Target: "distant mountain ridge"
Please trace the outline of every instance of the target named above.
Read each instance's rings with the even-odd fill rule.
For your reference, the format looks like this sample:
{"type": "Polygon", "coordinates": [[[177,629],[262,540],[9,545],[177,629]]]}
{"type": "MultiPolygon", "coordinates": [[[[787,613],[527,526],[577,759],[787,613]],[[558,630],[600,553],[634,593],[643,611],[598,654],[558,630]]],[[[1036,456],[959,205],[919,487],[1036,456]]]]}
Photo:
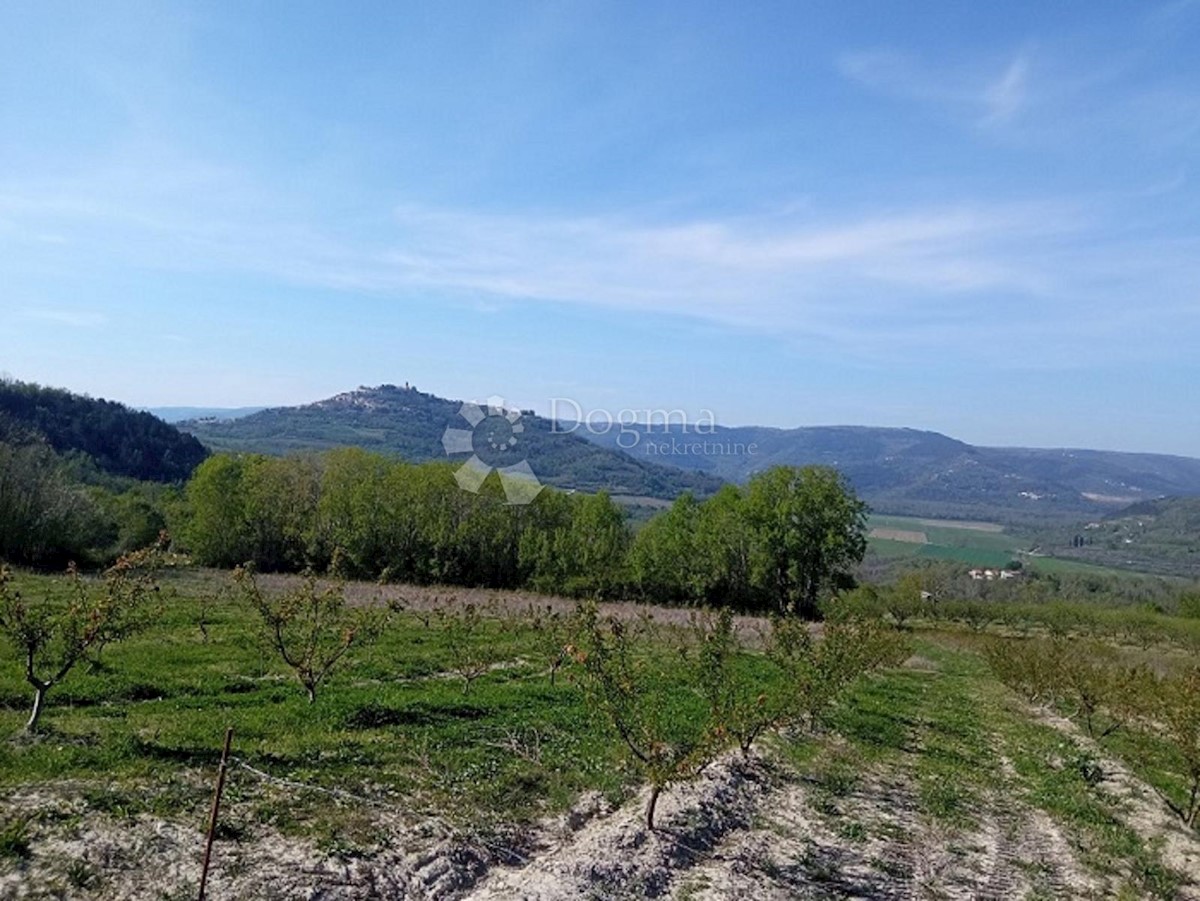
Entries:
{"type": "Polygon", "coordinates": [[[1135,502],[1169,495],[1200,496],[1200,460],[1168,455],[1087,450],[978,447],[936,432],[912,429],[840,426],[794,428],[744,427],[687,428],[660,424],[631,426],[602,433],[580,427],[576,432],[605,447],[621,447],[634,456],[739,481],[774,465],[826,464],[840,469],[865,499],[881,512],[970,518],[986,515],[1014,520],[1066,519],[1102,514],[1135,502]],[[688,452],[688,443],[706,444],[699,453],[688,452]]]}
{"type": "Polygon", "coordinates": [[[607,490],[614,494],[669,499],[687,491],[706,496],[721,486],[722,480],[706,473],[692,472],[639,459],[595,445],[582,437],[555,431],[550,421],[526,411],[515,424],[500,416],[489,416],[476,427],[463,414],[464,402],[437,397],[406,386],[387,385],[361,388],[303,406],[272,408],[229,421],[193,420],[180,424],[212,450],[277,454],[352,446],[399,456],[413,462],[436,460],[466,461],[472,450],[485,465],[501,468],[526,462],[543,484],[586,491],[607,490]],[[443,441],[447,428],[471,433],[469,451],[448,453],[443,441]]]}
{"type": "Polygon", "coordinates": [[[262,406],[240,407],[234,408],[214,407],[176,406],[165,406],[163,407],[151,407],[144,410],[168,423],[175,424],[182,422],[201,419],[228,420],[240,418],[268,408],[262,406]]]}

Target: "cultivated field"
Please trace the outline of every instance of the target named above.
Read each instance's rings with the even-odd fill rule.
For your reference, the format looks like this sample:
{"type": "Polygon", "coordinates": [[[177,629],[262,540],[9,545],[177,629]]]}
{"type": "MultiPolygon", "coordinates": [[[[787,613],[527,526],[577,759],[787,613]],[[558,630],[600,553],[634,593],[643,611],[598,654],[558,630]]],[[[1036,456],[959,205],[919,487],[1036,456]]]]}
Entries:
{"type": "MultiPolygon", "coordinates": [[[[29,699],[17,659],[6,649],[0,670],[0,897],[195,898],[211,787],[224,728],[235,729],[234,756],[216,846],[211,898],[629,898],[835,897],[908,898],[1200,897],[1200,841],[1159,796],[1183,797],[1169,747],[1144,729],[1118,729],[1099,739],[1087,735],[1068,696],[1049,693],[1034,701],[1000,681],[981,652],[1017,626],[915,619],[904,663],[860,678],[819,723],[766,733],[748,756],[726,750],[696,778],[667,786],[654,832],[644,825],[642,778],[583,689],[579,665],[569,659],[557,670],[556,628],[575,603],[525,594],[351,584],[347,594],[360,605],[400,599],[407,605],[374,644],[353,652],[309,704],[290,670],[262,643],[255,613],[226,591],[228,574],[185,570],[166,579],[161,612],[150,630],[106,649],[98,666],[82,666],[51,694],[42,736],[20,737],[29,699]],[[452,614],[470,603],[487,614],[465,630],[452,614]]],[[[632,625],[650,617],[659,623],[650,650],[679,681],[671,698],[686,713],[700,703],[679,654],[685,611],[611,604],[632,625]]],[[[1174,674],[1194,655],[1141,633],[1107,642],[1119,659],[1174,674]]],[[[1022,629],[1091,647],[1078,624],[1033,625],[1022,629]]],[[[737,624],[750,643],[767,634],[767,623],[744,617],[737,624]]],[[[28,595],[44,590],[52,581],[24,575],[19,583],[28,595]]],[[[295,577],[262,578],[266,591],[295,587],[295,577]]]]}

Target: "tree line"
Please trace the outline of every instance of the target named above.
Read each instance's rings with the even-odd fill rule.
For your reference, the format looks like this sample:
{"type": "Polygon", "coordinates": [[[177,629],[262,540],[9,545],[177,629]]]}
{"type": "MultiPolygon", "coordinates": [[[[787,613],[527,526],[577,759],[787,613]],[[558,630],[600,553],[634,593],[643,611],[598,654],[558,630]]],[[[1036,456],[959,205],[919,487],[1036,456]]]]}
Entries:
{"type": "Polygon", "coordinates": [[[340,575],[389,581],[528,589],[586,597],[638,596],[662,601],[815,615],[823,593],[852,584],[852,571],[865,552],[866,507],[834,469],[779,467],[755,476],[744,488],[727,486],[705,502],[686,494],[635,533],[620,506],[606,494],[585,495],[545,489],[528,505],[508,505],[498,479],[492,475],[476,494],[462,490],[454,479],[454,466],[446,463],[411,464],[357,449],[341,449],[322,454],[282,457],[219,454],[202,463],[186,487],[186,515],[177,535],[185,549],[204,565],[231,567],[250,562],[262,571],[328,570],[336,562],[340,575]]]}

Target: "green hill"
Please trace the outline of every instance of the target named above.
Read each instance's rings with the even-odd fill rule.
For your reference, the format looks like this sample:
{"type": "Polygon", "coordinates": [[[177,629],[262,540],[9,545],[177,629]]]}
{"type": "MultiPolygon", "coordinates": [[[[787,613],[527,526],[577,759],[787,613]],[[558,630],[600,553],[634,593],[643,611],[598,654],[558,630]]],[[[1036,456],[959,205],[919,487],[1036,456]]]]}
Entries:
{"type": "Polygon", "coordinates": [[[373,388],[363,388],[308,405],[270,409],[233,420],[194,419],[181,425],[212,450],[274,454],[352,446],[395,455],[411,461],[466,460],[471,452],[448,454],[442,440],[448,428],[472,432],[471,449],[485,465],[501,468],[526,462],[543,484],[584,491],[606,490],[616,495],[672,499],[688,489],[699,495],[709,495],[722,484],[722,479],[706,473],[690,472],[637,459],[616,450],[604,448],[575,435],[556,430],[550,421],[525,411],[514,424],[498,414],[489,416],[475,428],[462,414],[464,403],[403,387],[385,385],[373,388]]]}
{"type": "Polygon", "coordinates": [[[1059,557],[1071,558],[1095,564],[1167,575],[1200,578],[1200,498],[1178,497],[1139,502],[1108,516],[1043,533],[1039,538],[1043,543],[1043,549],[1059,557]]]}
{"type": "Polygon", "coordinates": [[[208,454],[199,441],[148,413],[135,411],[119,403],[77,395],[65,390],[0,379],[0,440],[10,444],[43,442],[62,456],[82,455],[105,474],[152,482],[183,482],[208,454]]]}

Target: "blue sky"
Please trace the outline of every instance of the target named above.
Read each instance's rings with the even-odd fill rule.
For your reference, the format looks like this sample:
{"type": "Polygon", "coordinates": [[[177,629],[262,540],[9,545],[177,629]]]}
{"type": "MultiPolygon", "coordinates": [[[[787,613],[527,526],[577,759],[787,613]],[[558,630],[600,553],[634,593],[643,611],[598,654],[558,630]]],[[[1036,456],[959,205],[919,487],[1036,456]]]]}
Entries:
{"type": "Polygon", "coordinates": [[[1200,418],[1195,412],[1200,336],[1200,3],[816,3],[493,2],[472,3],[4,3],[0,13],[0,372],[140,405],[248,405],[303,403],[363,384],[406,381],[446,397],[498,396],[546,412],[553,397],[572,397],[585,409],[680,408],[730,424],[877,424],[931,428],[977,443],[1153,450],[1200,456],[1200,418]]]}

